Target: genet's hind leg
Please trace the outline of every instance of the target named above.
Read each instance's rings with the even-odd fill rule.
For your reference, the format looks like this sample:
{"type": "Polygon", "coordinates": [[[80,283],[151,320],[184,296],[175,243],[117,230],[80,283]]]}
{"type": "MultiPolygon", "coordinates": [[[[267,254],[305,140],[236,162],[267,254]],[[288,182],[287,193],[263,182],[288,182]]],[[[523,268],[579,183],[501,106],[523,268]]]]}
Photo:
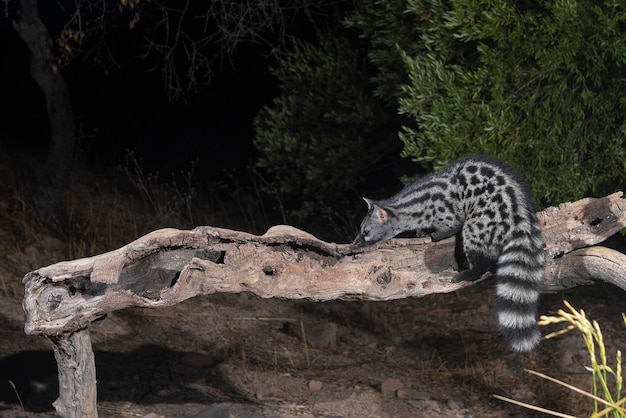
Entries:
{"type": "MultiPolygon", "coordinates": [[[[484,237],[484,226],[480,224],[480,220],[472,219],[468,219],[460,232],[457,236],[457,245],[460,245],[467,261],[469,265],[468,269],[460,272],[453,278],[452,282],[470,281],[474,281],[480,278],[482,274],[494,268],[496,262],[496,258],[492,256],[487,256],[490,252],[488,246],[483,245],[484,237]]],[[[459,250],[458,246],[455,250],[459,250]]]]}
{"type": "Polygon", "coordinates": [[[485,272],[492,270],[495,265],[495,260],[484,255],[484,254],[474,251],[465,250],[465,254],[469,264],[469,269],[459,272],[452,280],[453,283],[464,281],[474,281],[480,278],[485,272]]]}
{"type": "Polygon", "coordinates": [[[469,264],[464,251],[463,244],[463,240],[462,233],[458,232],[455,236],[455,244],[454,257],[458,267],[459,271],[465,270],[469,268],[469,264]]]}

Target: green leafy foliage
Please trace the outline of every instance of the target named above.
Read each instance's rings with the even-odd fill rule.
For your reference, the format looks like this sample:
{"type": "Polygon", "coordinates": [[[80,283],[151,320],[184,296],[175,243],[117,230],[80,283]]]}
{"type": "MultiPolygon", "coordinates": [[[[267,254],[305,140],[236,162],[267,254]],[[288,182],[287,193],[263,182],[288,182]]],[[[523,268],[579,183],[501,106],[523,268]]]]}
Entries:
{"type": "Polygon", "coordinates": [[[533,2],[459,0],[448,2],[424,0],[408,2],[407,13],[423,17],[419,26],[419,51],[398,48],[411,80],[404,85],[398,108],[416,123],[402,127],[400,135],[404,145],[403,155],[419,162],[441,166],[462,154],[480,152],[498,156],[511,162],[522,170],[540,201],[551,204],[577,199],[588,194],[602,194],[624,186],[626,167],[626,5],[620,2],[573,1],[533,2]]]}
{"type": "Polygon", "coordinates": [[[282,94],[273,100],[273,104],[262,109],[255,120],[256,136],[255,145],[260,154],[256,167],[265,182],[265,189],[275,200],[283,211],[285,221],[299,221],[322,218],[338,225],[347,224],[341,219],[349,215],[350,209],[362,204],[356,191],[374,164],[387,154],[397,155],[401,148],[396,136],[397,129],[385,129],[388,120],[379,104],[372,96],[368,80],[363,67],[365,60],[346,38],[322,36],[318,45],[295,40],[291,51],[272,71],[280,83],[282,94]]]}
{"type": "Polygon", "coordinates": [[[359,0],[343,24],[360,38],[352,42],[336,34],[321,36],[318,44],[294,41],[292,51],[273,69],[283,92],[256,117],[256,146],[260,156],[256,167],[268,191],[284,212],[284,221],[320,219],[349,224],[352,210],[360,204],[358,189],[369,197],[382,197],[398,190],[387,182],[386,191],[377,190],[385,177],[379,174],[382,160],[392,164],[398,177],[440,168],[456,157],[470,153],[485,153],[507,160],[525,175],[542,206],[576,199],[590,195],[603,195],[626,186],[626,3],[613,0],[514,1],[510,0],[359,0]],[[392,158],[400,154],[416,164],[407,170],[392,158]]]}
{"type": "Polygon", "coordinates": [[[416,42],[420,35],[419,26],[423,17],[410,13],[406,13],[406,0],[364,0],[357,3],[355,11],[345,18],[344,23],[347,27],[356,31],[362,39],[368,40],[367,56],[375,71],[369,76],[374,89],[374,94],[394,109],[398,107],[398,98],[402,93],[402,85],[407,83],[409,79],[401,54],[399,53],[400,49],[410,54],[417,53],[420,49],[420,42],[416,42]]]}

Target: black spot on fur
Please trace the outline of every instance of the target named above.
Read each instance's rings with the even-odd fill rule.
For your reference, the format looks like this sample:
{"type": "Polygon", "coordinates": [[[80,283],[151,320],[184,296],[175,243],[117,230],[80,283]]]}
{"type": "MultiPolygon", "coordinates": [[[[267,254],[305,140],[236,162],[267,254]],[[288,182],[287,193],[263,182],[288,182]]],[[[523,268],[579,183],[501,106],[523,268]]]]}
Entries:
{"type": "Polygon", "coordinates": [[[488,178],[489,178],[493,177],[495,173],[493,169],[489,168],[490,167],[483,166],[482,168],[481,166],[480,172],[482,175],[488,178]]]}
{"type": "Polygon", "coordinates": [[[484,215],[491,219],[494,219],[496,217],[496,213],[492,210],[486,210],[482,213],[484,213],[484,215]]]}
{"type": "Polygon", "coordinates": [[[484,188],[486,187],[478,187],[474,189],[473,194],[474,196],[478,196],[484,194],[486,189],[484,188]]]}

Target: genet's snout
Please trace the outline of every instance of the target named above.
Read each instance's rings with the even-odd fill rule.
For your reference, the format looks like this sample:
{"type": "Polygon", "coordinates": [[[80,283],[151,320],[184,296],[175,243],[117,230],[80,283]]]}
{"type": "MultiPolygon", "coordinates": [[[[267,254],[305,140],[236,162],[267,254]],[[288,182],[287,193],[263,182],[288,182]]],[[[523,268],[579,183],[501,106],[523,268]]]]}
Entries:
{"type": "Polygon", "coordinates": [[[366,246],[367,244],[363,235],[362,234],[358,234],[354,240],[352,244],[354,246],[358,248],[360,248],[366,246]]]}

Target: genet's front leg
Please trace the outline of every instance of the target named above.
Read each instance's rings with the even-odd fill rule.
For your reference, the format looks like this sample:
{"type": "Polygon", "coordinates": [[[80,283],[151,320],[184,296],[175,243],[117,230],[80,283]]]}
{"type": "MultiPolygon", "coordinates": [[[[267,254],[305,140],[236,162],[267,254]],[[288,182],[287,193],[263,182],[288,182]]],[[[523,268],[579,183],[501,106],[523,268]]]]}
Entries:
{"type": "Polygon", "coordinates": [[[439,241],[457,234],[461,230],[462,224],[443,224],[445,225],[440,225],[432,227],[429,233],[433,242],[439,241]]]}

